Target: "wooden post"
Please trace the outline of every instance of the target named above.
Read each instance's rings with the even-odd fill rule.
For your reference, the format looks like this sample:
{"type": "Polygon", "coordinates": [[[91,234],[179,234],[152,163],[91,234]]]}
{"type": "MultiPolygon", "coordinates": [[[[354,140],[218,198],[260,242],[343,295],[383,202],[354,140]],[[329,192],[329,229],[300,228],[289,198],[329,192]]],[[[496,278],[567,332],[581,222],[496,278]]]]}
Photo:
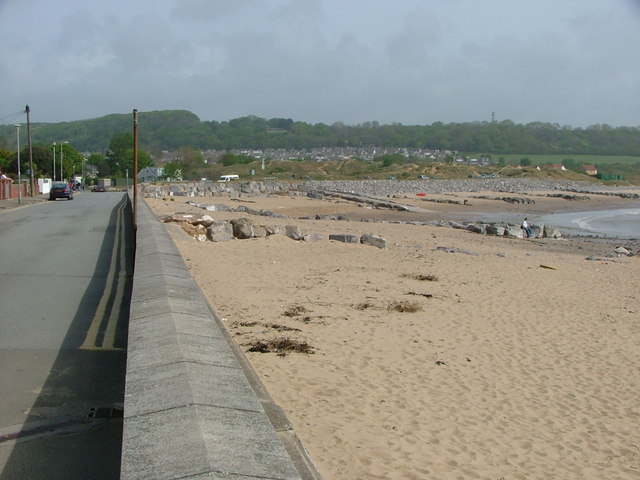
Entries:
{"type": "Polygon", "coordinates": [[[134,142],[133,149],[134,156],[133,181],[133,223],[134,233],[137,229],[137,199],[138,167],[138,110],[134,108],[133,113],[133,138],[134,142]]]}

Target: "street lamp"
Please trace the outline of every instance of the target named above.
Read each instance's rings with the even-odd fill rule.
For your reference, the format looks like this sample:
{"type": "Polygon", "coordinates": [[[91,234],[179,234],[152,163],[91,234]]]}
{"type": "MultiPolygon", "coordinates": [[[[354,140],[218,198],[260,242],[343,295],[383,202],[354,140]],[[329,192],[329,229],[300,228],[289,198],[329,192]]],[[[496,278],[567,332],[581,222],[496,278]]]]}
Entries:
{"type": "Polygon", "coordinates": [[[17,139],[17,155],[18,175],[19,193],[18,198],[18,202],[21,203],[22,191],[21,177],[20,144],[20,124],[15,124],[17,139]]]}
{"type": "Polygon", "coordinates": [[[56,178],[55,177],[55,173],[56,155],[56,141],[54,141],[53,144],[53,159],[52,182],[55,182],[56,178]]]}

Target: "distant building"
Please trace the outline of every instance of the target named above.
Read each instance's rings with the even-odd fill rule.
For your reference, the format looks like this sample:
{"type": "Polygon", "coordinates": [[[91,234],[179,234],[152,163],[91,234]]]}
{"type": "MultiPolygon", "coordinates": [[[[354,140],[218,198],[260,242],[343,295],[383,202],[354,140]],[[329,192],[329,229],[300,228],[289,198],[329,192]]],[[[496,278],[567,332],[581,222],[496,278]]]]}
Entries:
{"type": "Polygon", "coordinates": [[[581,171],[589,175],[595,176],[598,172],[597,168],[593,165],[582,165],[580,168],[581,171]]]}
{"type": "Polygon", "coordinates": [[[164,174],[163,168],[155,167],[146,167],[138,172],[138,182],[152,182],[160,180],[163,178],[164,174]]]}
{"type": "Polygon", "coordinates": [[[566,171],[566,169],[564,165],[560,164],[549,164],[544,167],[551,170],[557,170],[566,171]]]}

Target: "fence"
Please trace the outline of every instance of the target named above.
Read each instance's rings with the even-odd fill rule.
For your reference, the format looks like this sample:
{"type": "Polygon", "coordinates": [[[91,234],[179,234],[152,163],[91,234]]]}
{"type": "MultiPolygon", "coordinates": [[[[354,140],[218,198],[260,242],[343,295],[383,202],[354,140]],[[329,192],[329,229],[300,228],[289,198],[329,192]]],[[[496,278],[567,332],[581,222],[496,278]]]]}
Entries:
{"type": "Polygon", "coordinates": [[[20,184],[13,184],[12,179],[8,178],[0,178],[0,200],[5,200],[15,198],[19,198],[21,192],[23,198],[28,195],[28,184],[25,180],[20,184]]]}

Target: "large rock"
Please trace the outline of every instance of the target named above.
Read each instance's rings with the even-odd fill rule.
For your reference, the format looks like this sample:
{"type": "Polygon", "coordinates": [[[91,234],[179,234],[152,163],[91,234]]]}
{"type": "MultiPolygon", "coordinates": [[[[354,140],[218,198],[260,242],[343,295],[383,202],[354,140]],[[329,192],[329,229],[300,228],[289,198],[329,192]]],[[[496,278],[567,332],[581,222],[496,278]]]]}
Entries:
{"type": "Polygon", "coordinates": [[[321,241],[323,238],[324,237],[320,234],[316,233],[314,234],[308,234],[304,235],[303,240],[303,241],[308,242],[312,242],[321,241]]]}
{"type": "Polygon", "coordinates": [[[242,239],[246,239],[254,237],[254,226],[250,219],[244,218],[237,219],[231,220],[231,224],[233,228],[233,234],[235,238],[242,239]]]}
{"type": "Polygon", "coordinates": [[[523,230],[518,226],[511,225],[507,225],[505,229],[505,235],[513,237],[522,238],[523,238],[523,230]]]}
{"type": "Polygon", "coordinates": [[[254,223],[253,228],[253,236],[256,237],[265,237],[269,235],[268,228],[262,225],[255,225],[254,223]]]}
{"type": "Polygon", "coordinates": [[[329,240],[334,240],[347,243],[359,243],[360,241],[360,236],[356,235],[346,234],[330,234],[329,236],[329,240]]]}
{"type": "Polygon", "coordinates": [[[386,240],[378,235],[368,234],[363,234],[361,237],[360,242],[363,244],[374,246],[382,249],[386,248],[386,240]]]}
{"type": "Polygon", "coordinates": [[[266,231],[267,236],[276,235],[285,235],[285,227],[278,225],[272,226],[266,225],[264,227],[266,231]]]}
{"type": "Polygon", "coordinates": [[[542,230],[542,236],[545,238],[560,238],[561,234],[560,230],[556,227],[548,225],[545,225],[542,230]]]}
{"type": "Polygon", "coordinates": [[[486,233],[485,225],[481,224],[475,224],[471,223],[466,225],[466,230],[476,233],[482,234],[486,233]]]}
{"type": "Polygon", "coordinates": [[[201,207],[205,209],[205,210],[210,211],[231,211],[231,208],[226,205],[222,204],[213,204],[211,205],[206,205],[201,207]]]}
{"type": "Polygon", "coordinates": [[[624,247],[620,246],[617,246],[614,250],[615,253],[619,255],[632,256],[632,254],[629,250],[624,247]]]}
{"type": "Polygon", "coordinates": [[[287,237],[297,241],[302,239],[304,238],[304,234],[303,233],[299,227],[294,225],[286,225],[285,228],[285,234],[287,237]]]}
{"type": "Polygon", "coordinates": [[[232,240],[234,237],[232,224],[225,222],[215,223],[207,228],[207,237],[210,241],[217,242],[224,242],[232,240]]]}
{"type": "Polygon", "coordinates": [[[501,225],[494,224],[490,224],[486,226],[486,232],[488,235],[492,235],[501,236],[505,235],[505,227],[501,225]]]}
{"type": "Polygon", "coordinates": [[[456,229],[466,229],[466,227],[464,224],[457,222],[454,221],[445,222],[449,225],[447,226],[449,226],[456,229]]]}

